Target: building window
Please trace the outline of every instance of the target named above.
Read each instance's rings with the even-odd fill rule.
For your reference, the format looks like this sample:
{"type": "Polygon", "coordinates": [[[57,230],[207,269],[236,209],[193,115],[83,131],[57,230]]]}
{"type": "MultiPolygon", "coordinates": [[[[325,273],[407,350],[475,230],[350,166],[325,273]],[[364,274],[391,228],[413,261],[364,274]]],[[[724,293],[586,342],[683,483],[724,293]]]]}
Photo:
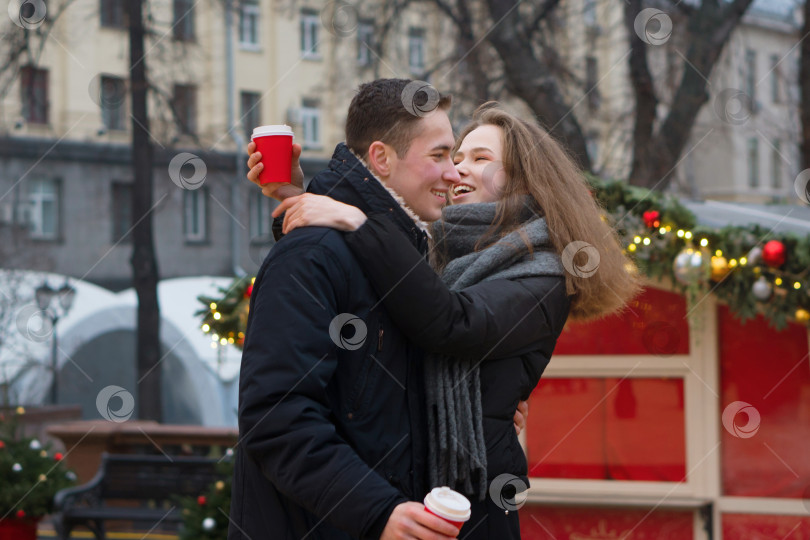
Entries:
{"type": "Polygon", "coordinates": [[[317,10],[305,9],[301,11],[300,32],[301,36],[300,38],[301,54],[303,58],[320,58],[318,49],[319,41],[319,28],[320,22],[317,10]]]}
{"type": "Polygon", "coordinates": [[[779,67],[781,60],[779,55],[774,54],[770,56],[771,64],[771,85],[772,103],[782,103],[781,77],[779,67]]]}
{"type": "Polygon", "coordinates": [[[132,183],[113,182],[112,187],[112,211],[111,215],[112,223],[112,243],[130,242],[129,232],[132,226],[132,183]]]}
{"type": "Polygon", "coordinates": [[[251,138],[253,129],[261,124],[260,100],[261,98],[260,94],[255,92],[247,92],[243,91],[240,95],[241,107],[241,117],[247,140],[251,138]]]}
{"type": "Polygon", "coordinates": [[[362,20],[358,22],[357,35],[357,44],[358,48],[357,57],[357,63],[361,66],[367,66],[371,64],[372,58],[374,31],[373,21],[367,20],[362,20]]]}
{"type": "Polygon", "coordinates": [[[745,93],[750,97],[752,104],[756,98],[755,94],[756,90],[756,53],[754,50],[748,49],[745,54],[745,72],[744,77],[745,93]]]}
{"type": "Polygon", "coordinates": [[[204,242],[207,238],[207,191],[205,187],[194,190],[184,190],[184,234],[186,242],[204,242]]]}
{"type": "Polygon", "coordinates": [[[249,48],[256,49],[259,45],[259,18],[260,12],[258,0],[242,0],[240,14],[239,36],[240,44],[243,48],[249,48]]]}
{"type": "Polygon", "coordinates": [[[585,0],[583,8],[583,20],[585,27],[589,29],[593,29],[597,27],[596,0],[585,0]]]}
{"type": "Polygon", "coordinates": [[[101,27],[116,28],[122,29],[127,28],[129,23],[128,18],[128,0],[101,0],[100,7],[101,27]]]}
{"type": "Polygon", "coordinates": [[[196,94],[196,86],[192,85],[174,85],[173,105],[181,133],[186,134],[195,134],[197,130],[196,117],[197,119],[196,94]]]}
{"type": "Polygon", "coordinates": [[[599,110],[600,100],[600,95],[597,87],[598,83],[598,61],[596,57],[592,56],[586,56],[585,90],[587,95],[588,108],[592,112],[599,110]]]}
{"type": "Polygon", "coordinates": [[[269,241],[272,237],[271,228],[273,218],[272,217],[271,200],[260,193],[255,193],[251,192],[251,197],[249,200],[249,229],[251,241],[262,243],[269,241]]]}
{"type": "Polygon", "coordinates": [[[102,125],[109,130],[126,130],[125,123],[126,119],[125,108],[125,99],[126,93],[124,80],[118,77],[102,76],[100,84],[101,86],[101,103],[102,125]]]}
{"type": "Polygon", "coordinates": [[[21,90],[22,115],[26,122],[38,124],[48,124],[48,71],[31,66],[26,66],[20,69],[21,90]]]}
{"type": "Polygon", "coordinates": [[[30,233],[33,238],[53,240],[57,238],[59,233],[60,209],[60,181],[51,179],[39,179],[31,181],[29,195],[29,217],[30,233]]]}
{"type": "Polygon", "coordinates": [[[586,150],[591,161],[594,165],[598,160],[599,146],[599,134],[595,132],[590,132],[585,136],[586,150]]]}
{"type": "Polygon", "coordinates": [[[303,135],[303,147],[309,149],[321,147],[320,133],[321,129],[321,122],[319,104],[318,100],[304,99],[300,112],[300,118],[303,135]]]}
{"type": "Polygon", "coordinates": [[[409,68],[412,74],[420,74],[424,72],[425,68],[425,29],[412,27],[409,30],[408,42],[409,62],[409,68]]]}
{"type": "Polygon", "coordinates": [[[758,139],[754,138],[750,138],[748,141],[748,168],[749,172],[748,177],[750,188],[759,188],[759,158],[758,139]]]}
{"type": "Polygon", "coordinates": [[[781,154],[781,141],[777,139],[773,141],[772,158],[772,166],[771,175],[772,187],[776,190],[782,189],[782,183],[783,169],[782,162],[783,158],[781,154]]]}
{"type": "Polygon", "coordinates": [[[194,0],[173,0],[173,34],[175,39],[183,41],[190,41],[194,40],[194,0]]]}

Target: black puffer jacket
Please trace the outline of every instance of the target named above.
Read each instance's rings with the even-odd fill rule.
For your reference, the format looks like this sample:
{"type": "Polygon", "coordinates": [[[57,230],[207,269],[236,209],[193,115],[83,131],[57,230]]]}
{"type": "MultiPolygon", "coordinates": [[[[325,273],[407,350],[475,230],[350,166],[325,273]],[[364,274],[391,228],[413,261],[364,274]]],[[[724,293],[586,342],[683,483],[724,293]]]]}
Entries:
{"type": "MultiPolygon", "coordinates": [[[[239,424],[240,438],[236,457],[228,539],[262,540],[379,538],[394,506],[406,500],[422,500],[429,487],[425,485],[424,397],[421,364],[424,354],[393,323],[341,233],[325,228],[299,228],[279,241],[263,263],[254,283],[240,376],[239,424]],[[360,349],[339,348],[328,334],[331,321],[344,312],[360,318],[368,333],[360,349]]],[[[532,331],[546,316],[524,293],[483,288],[466,296],[467,312],[452,329],[456,345],[447,344],[448,351],[460,354],[470,342],[477,348],[495,346],[499,354],[512,355],[519,347],[529,351],[538,347],[532,331]],[[521,329],[504,344],[505,329],[517,324],[521,329]],[[499,324],[491,324],[491,312],[500,312],[499,324]],[[511,315],[502,313],[510,305],[511,315]]],[[[336,150],[327,170],[315,176],[308,191],[326,195],[361,208],[367,214],[382,212],[397,231],[406,236],[408,247],[421,259],[426,250],[426,237],[389,193],[342,143],[336,150]]]]}

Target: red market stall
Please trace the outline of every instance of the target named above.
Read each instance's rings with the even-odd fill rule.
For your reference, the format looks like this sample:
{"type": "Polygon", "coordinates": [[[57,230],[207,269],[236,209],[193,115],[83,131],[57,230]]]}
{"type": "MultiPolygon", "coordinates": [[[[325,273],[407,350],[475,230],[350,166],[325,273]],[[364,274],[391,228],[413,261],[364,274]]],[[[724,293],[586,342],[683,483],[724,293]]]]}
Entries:
{"type": "Polygon", "coordinates": [[[531,480],[528,501],[520,511],[523,539],[637,539],[692,540],[810,539],[810,334],[806,325],[793,322],[778,332],[760,316],[743,324],[710,294],[689,309],[684,297],[657,284],[646,288],[624,313],[592,323],[569,323],[561,336],[550,365],[530,400],[530,413],[524,439],[531,480]]]}

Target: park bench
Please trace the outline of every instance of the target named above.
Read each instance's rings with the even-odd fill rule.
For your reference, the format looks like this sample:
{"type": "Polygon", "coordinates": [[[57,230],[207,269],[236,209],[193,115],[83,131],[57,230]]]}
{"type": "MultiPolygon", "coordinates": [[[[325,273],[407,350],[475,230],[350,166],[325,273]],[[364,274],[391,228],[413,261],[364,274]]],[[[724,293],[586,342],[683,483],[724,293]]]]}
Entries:
{"type": "Polygon", "coordinates": [[[154,455],[122,455],[105,453],[96,476],[87,484],[61,490],[55,495],[53,521],[59,540],[69,540],[72,529],[77,526],[84,526],[91,530],[97,539],[105,540],[105,521],[115,520],[148,523],[152,528],[165,523],[178,523],[182,521],[182,509],[177,501],[178,496],[197,496],[206,492],[210,485],[221,478],[217,473],[217,460],[209,458],[154,455]]]}

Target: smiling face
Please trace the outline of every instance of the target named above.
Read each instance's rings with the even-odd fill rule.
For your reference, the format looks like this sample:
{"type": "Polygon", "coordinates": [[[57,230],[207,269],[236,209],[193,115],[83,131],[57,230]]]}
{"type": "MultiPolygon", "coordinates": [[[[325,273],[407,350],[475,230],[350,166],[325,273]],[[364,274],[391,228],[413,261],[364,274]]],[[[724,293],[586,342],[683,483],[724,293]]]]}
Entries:
{"type": "Polygon", "coordinates": [[[394,151],[390,157],[390,169],[384,180],[386,184],[400,195],[411,209],[424,221],[437,221],[441,216],[441,211],[447,202],[446,197],[450,189],[459,179],[459,175],[454,166],[451,157],[454,140],[451,124],[445,111],[437,109],[420,120],[417,135],[412,141],[404,156],[397,156],[394,151]]]}
{"type": "Polygon", "coordinates": [[[482,125],[471,131],[463,140],[453,158],[455,165],[460,177],[460,183],[454,186],[452,192],[452,204],[495,202],[499,199],[506,181],[505,173],[502,166],[503,152],[503,131],[501,127],[493,125],[482,125]]]}

